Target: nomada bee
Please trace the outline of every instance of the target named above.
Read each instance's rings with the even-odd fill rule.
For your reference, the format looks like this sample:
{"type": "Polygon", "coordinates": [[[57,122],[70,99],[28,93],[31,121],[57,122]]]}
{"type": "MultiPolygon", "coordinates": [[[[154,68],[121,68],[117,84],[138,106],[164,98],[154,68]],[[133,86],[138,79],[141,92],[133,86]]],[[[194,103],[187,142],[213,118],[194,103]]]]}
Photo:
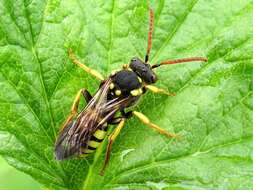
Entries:
{"type": "Polygon", "coordinates": [[[93,152],[94,152],[104,139],[107,133],[108,125],[118,125],[109,136],[104,164],[100,173],[102,176],[109,161],[111,151],[113,143],[123,127],[126,120],[134,116],[138,118],[149,127],[170,138],[178,136],[161,128],[157,125],[153,123],[142,113],[135,111],[130,111],[126,112],[125,109],[135,105],[140,97],[148,90],[157,93],[172,95],[172,94],[153,85],[157,81],[157,77],[154,71],[154,69],[164,65],[174,64],[186,62],[199,61],[207,61],[207,59],[202,57],[195,57],[163,61],[157,64],[151,65],[149,63],[149,57],[152,45],[152,37],[154,22],[154,12],[150,7],[149,12],[149,27],[147,49],[145,59],[144,61],[138,58],[131,59],[130,64],[124,64],[122,70],[112,73],[106,80],[99,72],[88,67],[79,61],[71,50],[69,50],[69,56],[73,63],[101,81],[100,86],[93,97],[86,89],[81,89],[77,94],[72,106],[70,114],[61,129],[55,145],[55,153],[56,159],[61,160],[74,156],[84,156],[93,152]],[[83,95],[87,103],[86,107],[78,114],[78,107],[81,95],[82,97],[83,95]],[[120,112],[120,117],[115,115],[120,112]]]}

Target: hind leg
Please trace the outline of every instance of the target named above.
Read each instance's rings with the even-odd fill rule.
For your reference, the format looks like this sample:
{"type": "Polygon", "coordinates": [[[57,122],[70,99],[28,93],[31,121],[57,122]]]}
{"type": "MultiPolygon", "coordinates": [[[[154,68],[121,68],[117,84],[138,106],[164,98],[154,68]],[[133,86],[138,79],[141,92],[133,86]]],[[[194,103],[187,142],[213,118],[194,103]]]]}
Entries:
{"type": "Polygon", "coordinates": [[[105,160],[102,168],[100,172],[100,175],[103,175],[104,173],[104,171],[109,162],[111,150],[112,150],[112,146],[115,140],[119,134],[124,125],[126,119],[124,118],[122,118],[118,125],[110,135],[109,137],[109,141],[107,146],[105,160]]]}

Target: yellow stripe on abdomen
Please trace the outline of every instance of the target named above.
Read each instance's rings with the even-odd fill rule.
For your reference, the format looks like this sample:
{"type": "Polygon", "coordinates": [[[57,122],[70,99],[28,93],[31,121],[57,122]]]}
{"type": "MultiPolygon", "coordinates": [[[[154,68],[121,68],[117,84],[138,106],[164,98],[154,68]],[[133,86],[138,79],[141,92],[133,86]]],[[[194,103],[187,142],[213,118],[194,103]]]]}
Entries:
{"type": "Polygon", "coordinates": [[[82,151],[84,155],[86,155],[94,152],[104,139],[106,135],[107,131],[105,130],[107,130],[106,126],[107,128],[107,123],[105,123],[102,128],[97,129],[91,137],[87,144],[88,145],[87,148],[83,149],[83,151],[82,151]]]}
{"type": "Polygon", "coordinates": [[[105,131],[98,129],[94,134],[93,136],[100,140],[103,140],[106,134],[106,131],[105,131]]]}
{"type": "Polygon", "coordinates": [[[91,140],[93,141],[89,141],[88,144],[89,147],[96,148],[100,145],[100,142],[98,142],[91,140]]]}

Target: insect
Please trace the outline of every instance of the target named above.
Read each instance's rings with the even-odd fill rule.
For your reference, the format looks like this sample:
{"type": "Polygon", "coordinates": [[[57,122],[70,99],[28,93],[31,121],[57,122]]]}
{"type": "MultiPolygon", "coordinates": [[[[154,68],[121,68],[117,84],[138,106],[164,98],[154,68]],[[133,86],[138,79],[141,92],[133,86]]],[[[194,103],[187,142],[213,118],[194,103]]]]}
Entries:
{"type": "Polygon", "coordinates": [[[139,98],[148,90],[157,93],[169,95],[173,95],[171,93],[152,85],[157,81],[157,77],[154,71],[154,69],[164,65],[195,61],[207,61],[207,59],[202,57],[195,57],[163,61],[157,64],[151,65],[149,63],[149,57],[152,45],[152,37],[154,22],[154,13],[151,7],[149,10],[149,27],[147,49],[145,59],[144,61],[138,58],[131,59],[130,64],[124,64],[121,70],[113,73],[109,77],[105,79],[99,72],[88,67],[79,61],[74,54],[72,50],[69,50],[69,56],[73,63],[77,65],[85,71],[101,81],[100,86],[93,97],[86,89],[81,89],[77,94],[72,106],[70,114],[60,130],[55,146],[55,153],[56,159],[61,160],[74,156],[84,156],[95,151],[96,149],[106,137],[108,125],[118,125],[109,136],[104,163],[100,173],[102,176],[109,161],[113,143],[123,127],[126,120],[134,116],[138,118],[149,127],[168,137],[176,137],[177,135],[169,132],[161,128],[157,125],[153,123],[142,113],[135,111],[130,111],[126,112],[125,109],[136,105],[139,98]],[[78,107],[81,96],[84,96],[87,103],[86,107],[78,114],[78,107]],[[115,116],[118,112],[121,116],[115,116]]]}

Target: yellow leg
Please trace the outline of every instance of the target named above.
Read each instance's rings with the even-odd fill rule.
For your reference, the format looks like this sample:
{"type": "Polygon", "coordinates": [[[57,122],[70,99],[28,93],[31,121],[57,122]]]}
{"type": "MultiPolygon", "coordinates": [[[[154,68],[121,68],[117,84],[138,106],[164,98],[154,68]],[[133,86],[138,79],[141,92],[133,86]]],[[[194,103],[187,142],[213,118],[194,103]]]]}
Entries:
{"type": "Polygon", "coordinates": [[[73,62],[75,64],[82,68],[83,70],[92,75],[98,79],[100,80],[104,80],[104,78],[99,72],[88,67],[79,61],[76,57],[71,49],[69,49],[68,54],[69,52],[69,57],[73,62]]]}
{"type": "Polygon", "coordinates": [[[112,147],[113,144],[116,138],[120,132],[123,127],[125,122],[125,118],[122,118],[122,119],[118,125],[109,137],[109,141],[107,146],[106,155],[105,159],[104,164],[100,172],[100,175],[104,175],[104,171],[108,163],[110,158],[110,154],[112,147]]]}
{"type": "Polygon", "coordinates": [[[178,135],[173,133],[171,133],[161,128],[155,124],[151,122],[150,121],[145,115],[139,112],[135,111],[131,112],[136,116],[145,124],[151,128],[156,130],[158,132],[164,135],[165,135],[170,138],[178,137],[178,135]]]}
{"type": "Polygon", "coordinates": [[[175,94],[173,93],[171,93],[163,89],[161,89],[155,86],[151,85],[146,85],[145,88],[152,91],[152,92],[156,93],[165,94],[169,96],[175,96],[175,94]]]}
{"type": "Polygon", "coordinates": [[[84,89],[81,89],[77,94],[71,108],[71,112],[67,119],[61,128],[60,131],[62,131],[73,118],[77,113],[80,100],[80,98],[84,89]]]}

